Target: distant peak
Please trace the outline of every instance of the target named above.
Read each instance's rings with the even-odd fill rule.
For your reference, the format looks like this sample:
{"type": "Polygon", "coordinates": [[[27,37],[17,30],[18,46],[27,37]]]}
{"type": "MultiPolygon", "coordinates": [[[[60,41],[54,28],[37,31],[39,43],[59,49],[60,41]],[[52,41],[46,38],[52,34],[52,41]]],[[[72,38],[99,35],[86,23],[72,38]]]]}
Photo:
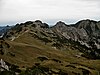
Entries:
{"type": "Polygon", "coordinates": [[[34,22],[41,23],[42,25],[42,21],[38,20],[37,20],[34,22]]]}
{"type": "Polygon", "coordinates": [[[81,20],[76,23],[76,24],[84,22],[92,22],[97,23],[97,21],[91,20],[89,19],[85,19],[87,20],[81,20]]]}
{"type": "Polygon", "coordinates": [[[55,26],[60,27],[67,26],[64,22],[60,21],[58,22],[57,22],[55,26]]]}
{"type": "Polygon", "coordinates": [[[32,21],[28,21],[24,23],[26,24],[26,25],[34,23],[32,21]]]}
{"type": "Polygon", "coordinates": [[[60,21],[59,21],[55,24],[57,25],[58,24],[62,24],[66,25],[64,22],[60,21]]]}
{"type": "Polygon", "coordinates": [[[92,22],[94,25],[98,22],[93,20],[87,19],[86,20],[82,20],[78,21],[75,25],[75,27],[77,27],[84,26],[82,27],[86,26],[84,27],[89,26],[90,26],[92,22]]]}

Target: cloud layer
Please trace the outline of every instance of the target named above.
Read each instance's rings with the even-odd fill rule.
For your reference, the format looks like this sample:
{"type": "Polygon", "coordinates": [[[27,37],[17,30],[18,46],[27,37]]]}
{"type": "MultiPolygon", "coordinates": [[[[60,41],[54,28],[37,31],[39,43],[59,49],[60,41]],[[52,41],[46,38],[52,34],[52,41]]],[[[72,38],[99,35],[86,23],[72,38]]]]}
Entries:
{"type": "Polygon", "coordinates": [[[3,24],[8,24],[12,23],[21,22],[28,20],[42,19],[40,20],[46,21],[51,23],[53,23],[49,21],[52,20],[50,21],[57,20],[63,20],[71,22],[72,21],[68,21],[70,20],[74,21],[73,22],[77,20],[84,19],[88,18],[96,20],[99,20],[100,18],[99,14],[100,12],[99,7],[100,9],[99,3],[100,5],[100,0],[15,0],[17,1],[13,0],[0,0],[0,23],[3,24]]]}

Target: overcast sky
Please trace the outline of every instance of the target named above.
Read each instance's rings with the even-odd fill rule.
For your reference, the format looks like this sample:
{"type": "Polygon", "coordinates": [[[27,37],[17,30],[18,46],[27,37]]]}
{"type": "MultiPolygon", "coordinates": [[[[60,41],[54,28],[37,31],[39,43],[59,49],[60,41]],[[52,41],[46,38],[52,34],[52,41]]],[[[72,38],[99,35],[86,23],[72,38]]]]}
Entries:
{"type": "Polygon", "coordinates": [[[74,23],[80,20],[84,19],[88,19],[99,20],[100,18],[100,0],[0,0],[0,25],[15,24],[19,22],[23,22],[31,20],[33,20],[33,21],[37,19],[42,20],[44,22],[46,22],[50,24],[54,24],[57,21],[61,20],[66,22],[67,23],[74,23]]]}

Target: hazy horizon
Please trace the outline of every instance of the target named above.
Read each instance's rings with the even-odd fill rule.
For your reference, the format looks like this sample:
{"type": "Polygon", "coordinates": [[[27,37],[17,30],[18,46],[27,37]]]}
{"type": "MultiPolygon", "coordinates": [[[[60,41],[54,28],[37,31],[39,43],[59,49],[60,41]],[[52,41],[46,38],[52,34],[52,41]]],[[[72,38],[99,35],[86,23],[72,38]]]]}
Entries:
{"type": "MultiPolygon", "coordinates": [[[[12,26],[17,24],[24,23],[28,21],[34,21],[39,20],[43,22],[44,23],[46,23],[51,26],[55,25],[57,22],[61,21],[67,24],[68,25],[72,24],[76,24],[78,22],[82,20],[86,20],[89,18],[85,19],[75,20],[63,20],[59,19],[55,20],[43,20],[45,21],[38,19],[32,20],[20,21],[13,22],[1,23],[0,24],[1,28],[3,26],[8,26],[6,25],[12,26]]],[[[98,21],[100,20],[89,19],[90,20],[98,21]]]]}

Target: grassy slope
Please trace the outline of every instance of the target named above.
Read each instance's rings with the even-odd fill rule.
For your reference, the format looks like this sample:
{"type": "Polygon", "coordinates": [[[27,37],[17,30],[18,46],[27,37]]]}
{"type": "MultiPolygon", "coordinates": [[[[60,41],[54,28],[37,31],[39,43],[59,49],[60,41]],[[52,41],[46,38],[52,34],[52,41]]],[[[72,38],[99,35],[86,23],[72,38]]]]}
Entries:
{"type": "Polygon", "coordinates": [[[6,50],[13,52],[15,55],[16,56],[6,55],[0,55],[0,58],[4,59],[4,60],[9,62],[13,64],[15,64],[21,67],[26,66],[24,67],[29,67],[33,65],[38,62],[41,63],[42,66],[44,66],[55,69],[61,69],[66,72],[69,72],[70,75],[73,71],[74,72],[76,73],[77,72],[81,74],[82,71],[79,69],[77,68],[83,68],[89,71],[94,75],[95,75],[99,72],[97,71],[100,71],[100,60],[89,60],[85,58],[81,57],[79,58],[74,55],[80,54],[79,53],[79,51],[75,50],[69,50],[69,49],[65,51],[58,50],[54,48],[51,47],[49,43],[45,45],[45,43],[39,40],[35,39],[34,38],[29,35],[31,34],[25,33],[26,34],[22,34],[24,35],[19,37],[20,38],[15,39],[15,41],[5,41],[10,44],[10,48],[6,50]],[[45,57],[49,60],[41,61],[39,60],[38,57],[45,57]],[[56,60],[52,60],[55,59],[61,61],[60,63],[55,61],[56,60]]]}
{"type": "Polygon", "coordinates": [[[8,54],[4,55],[0,55],[0,59],[1,58],[6,61],[10,63],[15,64],[21,67],[22,69],[23,65],[25,67],[30,67],[36,63],[41,63],[42,66],[47,67],[48,67],[55,70],[55,69],[58,70],[60,69],[70,74],[71,75],[73,75],[70,73],[78,73],[82,74],[82,70],[78,68],[82,68],[87,70],[93,74],[94,75],[96,75],[100,69],[100,60],[89,60],[83,57],[79,57],[79,58],[75,56],[78,55],[80,52],[77,50],[70,50],[70,47],[68,47],[68,50],[64,50],[64,51],[56,49],[52,47],[51,47],[50,43],[45,44],[44,42],[32,37],[28,32],[24,32],[26,33],[22,33],[21,36],[20,36],[13,41],[5,41],[10,44],[10,48],[7,48],[5,49],[15,54],[15,56],[12,56],[8,54]],[[37,58],[39,57],[45,57],[49,60],[46,60],[42,61],[37,58]],[[57,61],[53,60],[56,59],[57,61]]]}

